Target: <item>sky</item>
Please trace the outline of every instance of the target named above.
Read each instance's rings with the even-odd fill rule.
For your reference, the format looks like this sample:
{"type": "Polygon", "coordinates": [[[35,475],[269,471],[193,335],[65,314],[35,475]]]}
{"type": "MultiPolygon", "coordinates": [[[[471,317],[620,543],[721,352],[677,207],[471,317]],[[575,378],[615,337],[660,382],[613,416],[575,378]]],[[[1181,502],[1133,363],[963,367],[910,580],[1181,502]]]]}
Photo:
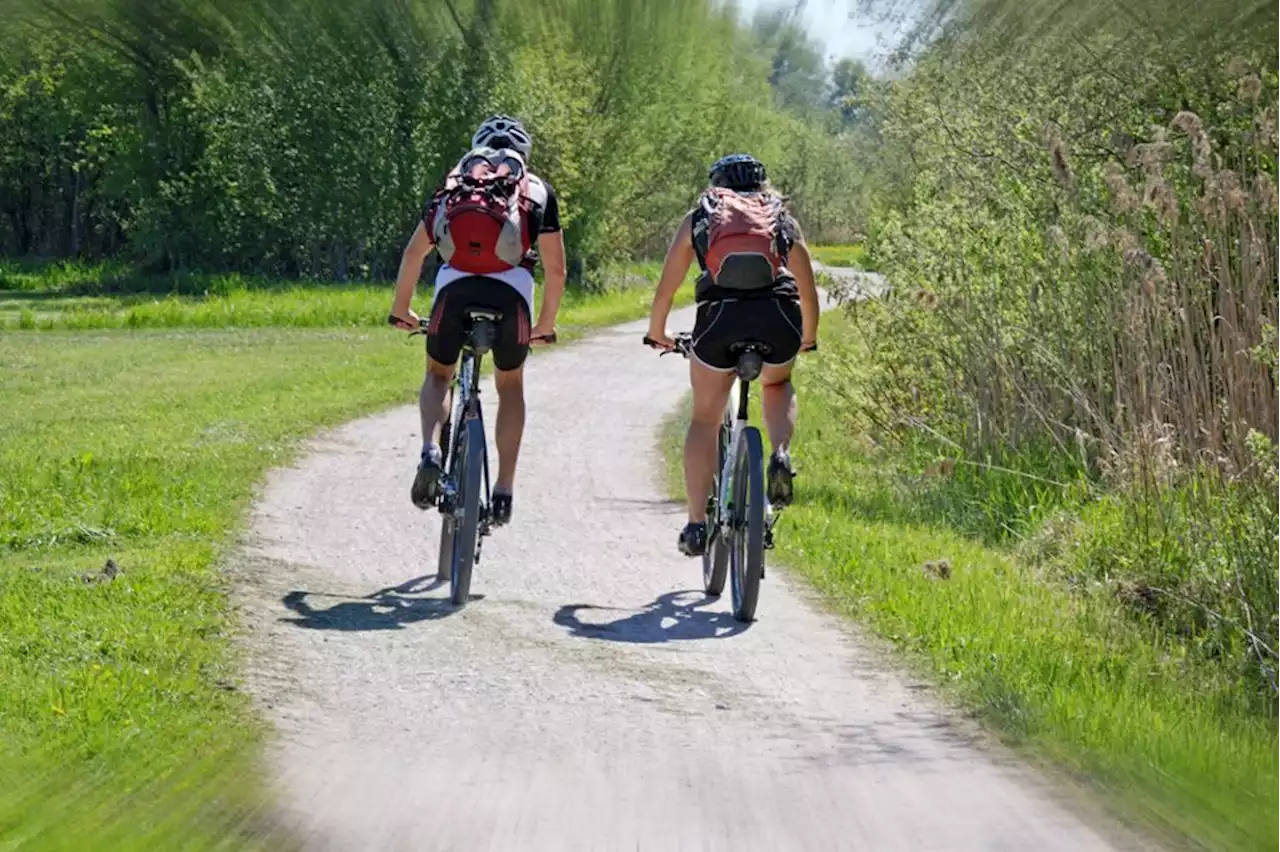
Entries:
{"type": "MultiPolygon", "coordinates": [[[[874,22],[853,13],[856,0],[808,0],[804,13],[804,20],[811,36],[824,43],[827,52],[838,57],[851,56],[868,62],[883,49],[877,43],[879,38],[891,36],[894,28],[886,25],[877,26],[874,22]]],[[[744,18],[750,19],[759,9],[793,5],[794,0],[736,0],[744,18]]]]}

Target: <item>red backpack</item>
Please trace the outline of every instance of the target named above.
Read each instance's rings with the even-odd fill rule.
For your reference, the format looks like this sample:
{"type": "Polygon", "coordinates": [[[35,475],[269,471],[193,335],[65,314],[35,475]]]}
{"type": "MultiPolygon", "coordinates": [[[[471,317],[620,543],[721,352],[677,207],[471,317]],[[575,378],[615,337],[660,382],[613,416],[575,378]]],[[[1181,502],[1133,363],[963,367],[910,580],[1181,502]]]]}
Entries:
{"type": "Polygon", "coordinates": [[[523,161],[517,152],[507,149],[477,148],[467,153],[450,173],[430,201],[424,214],[424,221],[444,261],[459,271],[481,275],[509,270],[518,267],[532,248],[525,224],[529,209],[528,177],[523,161]]]}
{"type": "Polygon", "coordinates": [[[781,237],[783,209],[782,200],[774,194],[757,192],[741,193],[725,188],[714,187],[707,190],[700,199],[700,210],[694,222],[694,243],[703,266],[714,285],[731,289],[751,290],[771,287],[785,268],[785,249],[781,237]]]}

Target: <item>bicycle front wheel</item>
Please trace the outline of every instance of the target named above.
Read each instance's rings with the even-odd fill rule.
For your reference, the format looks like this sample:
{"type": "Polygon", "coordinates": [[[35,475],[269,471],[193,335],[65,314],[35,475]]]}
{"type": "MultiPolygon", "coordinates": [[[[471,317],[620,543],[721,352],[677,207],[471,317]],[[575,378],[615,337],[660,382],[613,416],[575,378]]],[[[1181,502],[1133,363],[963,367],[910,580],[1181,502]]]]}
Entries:
{"type": "Polygon", "coordinates": [[[443,514],[441,528],[437,573],[437,581],[447,581],[452,582],[454,541],[457,522],[453,514],[443,514]]]}
{"type": "Polygon", "coordinates": [[[479,418],[466,420],[461,436],[457,436],[461,466],[457,480],[459,488],[457,513],[453,521],[454,533],[452,540],[451,602],[460,606],[469,602],[471,581],[476,552],[480,514],[480,506],[485,447],[483,426],[479,418]]]}
{"type": "Polygon", "coordinates": [[[735,619],[741,622],[754,621],[761,579],[764,569],[765,495],[763,469],[763,450],[760,432],[754,426],[743,429],[733,466],[731,496],[732,502],[730,523],[731,535],[729,554],[732,583],[733,612],[735,619]]]}

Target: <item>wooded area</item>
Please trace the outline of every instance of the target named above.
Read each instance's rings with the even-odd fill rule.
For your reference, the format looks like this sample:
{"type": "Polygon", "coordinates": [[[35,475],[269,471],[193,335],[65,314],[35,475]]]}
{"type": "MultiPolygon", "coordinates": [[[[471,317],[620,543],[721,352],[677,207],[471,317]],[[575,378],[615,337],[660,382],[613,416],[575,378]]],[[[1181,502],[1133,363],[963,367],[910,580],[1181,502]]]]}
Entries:
{"type": "Polygon", "coordinates": [[[536,139],[531,165],[551,181],[561,196],[571,255],[589,266],[659,251],[715,158],[731,151],[748,149],[763,159],[813,235],[847,240],[861,224],[856,198],[863,171],[838,135],[849,122],[839,109],[861,70],[848,62],[834,85],[822,54],[783,11],[743,23],[708,1],[558,0],[533,7],[513,0],[358,0],[351,2],[204,0],[52,0],[20,6],[22,26],[6,26],[0,68],[0,254],[45,258],[125,256],[151,270],[198,269],[341,278],[389,278],[426,195],[468,143],[473,127],[486,115],[499,110],[523,117],[536,139]]]}

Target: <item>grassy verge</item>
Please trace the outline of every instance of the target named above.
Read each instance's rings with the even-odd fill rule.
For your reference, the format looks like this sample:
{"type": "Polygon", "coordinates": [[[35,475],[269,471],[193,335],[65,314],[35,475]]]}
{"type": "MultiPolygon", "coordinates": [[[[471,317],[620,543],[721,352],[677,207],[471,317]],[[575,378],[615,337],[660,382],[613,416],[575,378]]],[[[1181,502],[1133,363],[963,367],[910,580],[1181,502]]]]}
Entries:
{"type": "MultiPolygon", "coordinates": [[[[841,318],[825,319],[821,360],[803,362],[797,376],[802,419],[796,443],[798,504],[783,517],[777,558],[809,579],[835,609],[867,625],[900,648],[906,661],[931,675],[946,695],[977,713],[995,732],[1030,755],[1089,778],[1122,814],[1183,845],[1206,849],[1243,850],[1274,848],[1277,824],[1277,732],[1274,720],[1259,716],[1231,676],[1184,653],[1158,630],[1128,617],[1111,596],[1086,594],[1029,567],[1010,552],[963,534],[941,513],[932,519],[909,504],[925,489],[852,429],[845,394],[857,386],[839,373],[857,362],[860,347],[841,318]]],[[[679,482],[678,451],[685,424],[676,418],[666,432],[672,481],[679,482]]]]}
{"type": "MultiPolygon", "coordinates": [[[[136,282],[125,290],[93,286],[90,296],[77,294],[78,288],[48,287],[0,290],[0,330],[88,330],[166,328],[345,327],[382,327],[391,300],[392,284],[326,284],[295,282],[262,282],[231,276],[211,276],[201,279],[168,282],[177,289],[153,293],[154,282],[136,282]]],[[[619,279],[633,285],[592,292],[576,289],[567,290],[558,325],[569,340],[585,330],[643,316],[651,302],[654,280],[643,266],[619,279]]],[[[45,273],[46,283],[59,281],[63,273],[56,268],[45,273]]],[[[692,288],[680,291],[680,305],[692,302],[692,288]]],[[[430,301],[419,293],[418,308],[425,311],[430,301]]]]}
{"type": "Polygon", "coordinates": [[[847,267],[865,270],[871,269],[867,252],[862,244],[850,245],[817,245],[809,247],[813,258],[824,265],[842,267],[847,267]]]}
{"type": "MultiPolygon", "coordinates": [[[[319,428],[412,397],[421,373],[421,346],[381,326],[389,298],[387,288],[289,288],[164,300],[162,328],[103,329],[0,333],[0,577],[0,848],[25,850],[282,848],[287,838],[271,837],[256,760],[263,733],[237,687],[238,666],[227,636],[232,617],[218,566],[265,470],[288,461],[299,441],[319,428]]],[[[650,292],[633,289],[568,299],[560,326],[567,336],[645,314],[650,292]]],[[[90,315],[73,301],[64,316],[90,315]]],[[[118,308],[98,314],[122,325],[118,308]]]]}

